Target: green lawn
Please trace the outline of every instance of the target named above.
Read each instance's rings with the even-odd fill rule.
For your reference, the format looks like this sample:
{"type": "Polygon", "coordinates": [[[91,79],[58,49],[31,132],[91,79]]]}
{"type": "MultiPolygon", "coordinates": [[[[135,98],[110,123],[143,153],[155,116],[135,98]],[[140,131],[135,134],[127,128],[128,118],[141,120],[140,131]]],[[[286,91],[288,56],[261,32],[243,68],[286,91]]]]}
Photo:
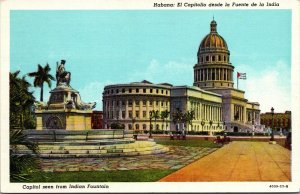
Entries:
{"type": "Polygon", "coordinates": [[[201,140],[197,139],[187,140],[171,140],[168,138],[156,138],[154,139],[157,144],[168,145],[177,146],[181,146],[198,147],[205,147],[214,148],[218,148],[221,146],[219,145],[207,140],[201,140]]]}
{"type": "Polygon", "coordinates": [[[176,170],[166,170],[152,169],[150,170],[133,170],[111,171],[91,171],[69,172],[37,172],[33,174],[29,177],[29,181],[23,181],[26,182],[155,182],[176,170]]]}

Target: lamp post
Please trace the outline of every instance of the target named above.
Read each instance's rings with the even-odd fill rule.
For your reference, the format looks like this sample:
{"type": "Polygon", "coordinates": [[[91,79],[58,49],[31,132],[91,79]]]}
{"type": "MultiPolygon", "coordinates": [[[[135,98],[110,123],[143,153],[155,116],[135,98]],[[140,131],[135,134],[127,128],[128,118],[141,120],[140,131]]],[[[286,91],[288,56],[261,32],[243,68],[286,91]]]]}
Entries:
{"type": "Polygon", "coordinates": [[[274,126],[274,109],[272,106],[271,110],[272,120],[272,126],[271,137],[270,141],[274,141],[274,128],[273,130],[274,126]]]}

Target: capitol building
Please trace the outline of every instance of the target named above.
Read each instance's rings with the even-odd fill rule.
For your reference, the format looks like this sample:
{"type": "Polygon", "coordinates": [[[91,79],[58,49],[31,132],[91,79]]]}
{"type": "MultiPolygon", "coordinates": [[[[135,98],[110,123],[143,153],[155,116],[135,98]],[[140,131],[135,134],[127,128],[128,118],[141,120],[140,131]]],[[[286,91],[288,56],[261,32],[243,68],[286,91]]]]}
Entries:
{"type": "Polygon", "coordinates": [[[245,99],[245,91],[234,88],[233,75],[234,77],[234,66],[230,62],[230,52],[225,40],[217,31],[217,24],[214,19],[210,24],[210,32],[202,40],[199,47],[197,55],[197,62],[194,66],[194,81],[193,86],[174,86],[169,83],[159,83],[155,84],[146,80],[139,82],[109,85],[104,87],[103,96],[103,119],[105,128],[110,128],[111,124],[116,123],[120,123],[124,125],[126,130],[139,130],[143,131],[152,129],[157,130],[167,130],[185,129],[189,131],[203,131],[211,134],[215,132],[225,131],[232,132],[251,132],[260,130],[260,105],[256,102],[251,102],[245,99]],[[193,111],[194,115],[190,124],[184,123],[179,127],[180,123],[174,122],[174,115],[175,111],[185,113],[193,111]],[[157,112],[161,115],[163,111],[168,113],[167,117],[153,118],[152,112],[157,112]]]}

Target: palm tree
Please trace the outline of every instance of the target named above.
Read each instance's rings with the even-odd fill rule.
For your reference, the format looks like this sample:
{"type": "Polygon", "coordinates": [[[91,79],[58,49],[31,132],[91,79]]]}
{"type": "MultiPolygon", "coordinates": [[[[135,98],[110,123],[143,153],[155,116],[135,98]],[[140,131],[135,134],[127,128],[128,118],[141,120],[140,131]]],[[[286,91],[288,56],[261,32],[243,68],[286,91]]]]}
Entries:
{"type": "Polygon", "coordinates": [[[188,125],[191,125],[192,128],[192,122],[195,118],[195,114],[194,110],[190,110],[192,111],[187,111],[184,115],[183,117],[185,122],[187,126],[187,132],[188,130],[188,125]]]}
{"type": "Polygon", "coordinates": [[[175,112],[172,113],[172,120],[175,125],[175,126],[180,123],[181,123],[183,119],[183,113],[182,112],[178,107],[175,112]]]}
{"type": "Polygon", "coordinates": [[[166,124],[166,120],[169,116],[170,112],[167,110],[161,112],[160,116],[163,121],[165,125],[165,130],[167,130],[166,127],[167,129],[166,124]]]}
{"type": "Polygon", "coordinates": [[[22,129],[20,130],[10,130],[10,180],[13,181],[28,181],[27,176],[29,176],[30,172],[36,170],[38,166],[38,159],[37,155],[38,151],[38,147],[36,143],[32,143],[34,142],[28,140],[22,129]],[[28,150],[32,150],[32,154],[20,154],[18,150],[18,146],[24,146],[28,148],[28,150]]]}
{"type": "Polygon", "coordinates": [[[51,87],[51,80],[53,81],[56,79],[50,74],[49,73],[51,69],[49,65],[50,64],[45,64],[47,65],[43,68],[40,64],[38,64],[38,68],[37,72],[32,72],[28,74],[30,77],[34,77],[34,87],[40,87],[41,89],[40,97],[40,101],[43,101],[43,86],[45,81],[48,85],[50,89],[51,87]]]}
{"type": "Polygon", "coordinates": [[[156,110],[151,110],[153,111],[149,111],[151,112],[150,115],[151,119],[154,119],[155,121],[155,128],[157,131],[157,126],[156,125],[157,119],[161,118],[160,117],[160,114],[158,110],[154,111],[156,110]]]}

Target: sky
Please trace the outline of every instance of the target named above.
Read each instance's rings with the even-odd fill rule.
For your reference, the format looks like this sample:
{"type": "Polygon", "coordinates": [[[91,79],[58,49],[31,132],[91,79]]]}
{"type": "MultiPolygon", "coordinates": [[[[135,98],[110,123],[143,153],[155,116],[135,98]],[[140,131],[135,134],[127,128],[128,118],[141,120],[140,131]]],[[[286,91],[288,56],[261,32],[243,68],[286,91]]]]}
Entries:
{"type": "MultiPolygon", "coordinates": [[[[156,83],[168,82],[174,85],[193,85],[193,67],[197,61],[197,53],[200,42],[209,32],[213,15],[218,25],[216,30],[226,41],[230,51],[230,59],[235,68],[234,85],[236,89],[236,72],[247,73],[247,80],[239,80],[239,89],[244,90],[246,98],[250,101],[260,103],[262,113],[269,111],[273,106],[276,112],[283,112],[291,109],[291,10],[285,10],[131,10],[58,11],[32,10],[12,10],[10,18],[10,72],[21,70],[21,75],[36,71],[38,64],[45,65],[49,63],[52,75],[55,75],[56,63],[62,59],[66,60],[65,68],[72,73],[71,86],[80,92],[82,100],[86,102],[97,102],[96,110],[102,110],[102,94],[104,85],[146,80],[156,83]]],[[[44,87],[44,99],[48,100],[50,88],[44,87]]],[[[40,89],[31,87],[38,100],[40,89]]],[[[32,83],[34,78],[26,78],[32,83]]]]}

